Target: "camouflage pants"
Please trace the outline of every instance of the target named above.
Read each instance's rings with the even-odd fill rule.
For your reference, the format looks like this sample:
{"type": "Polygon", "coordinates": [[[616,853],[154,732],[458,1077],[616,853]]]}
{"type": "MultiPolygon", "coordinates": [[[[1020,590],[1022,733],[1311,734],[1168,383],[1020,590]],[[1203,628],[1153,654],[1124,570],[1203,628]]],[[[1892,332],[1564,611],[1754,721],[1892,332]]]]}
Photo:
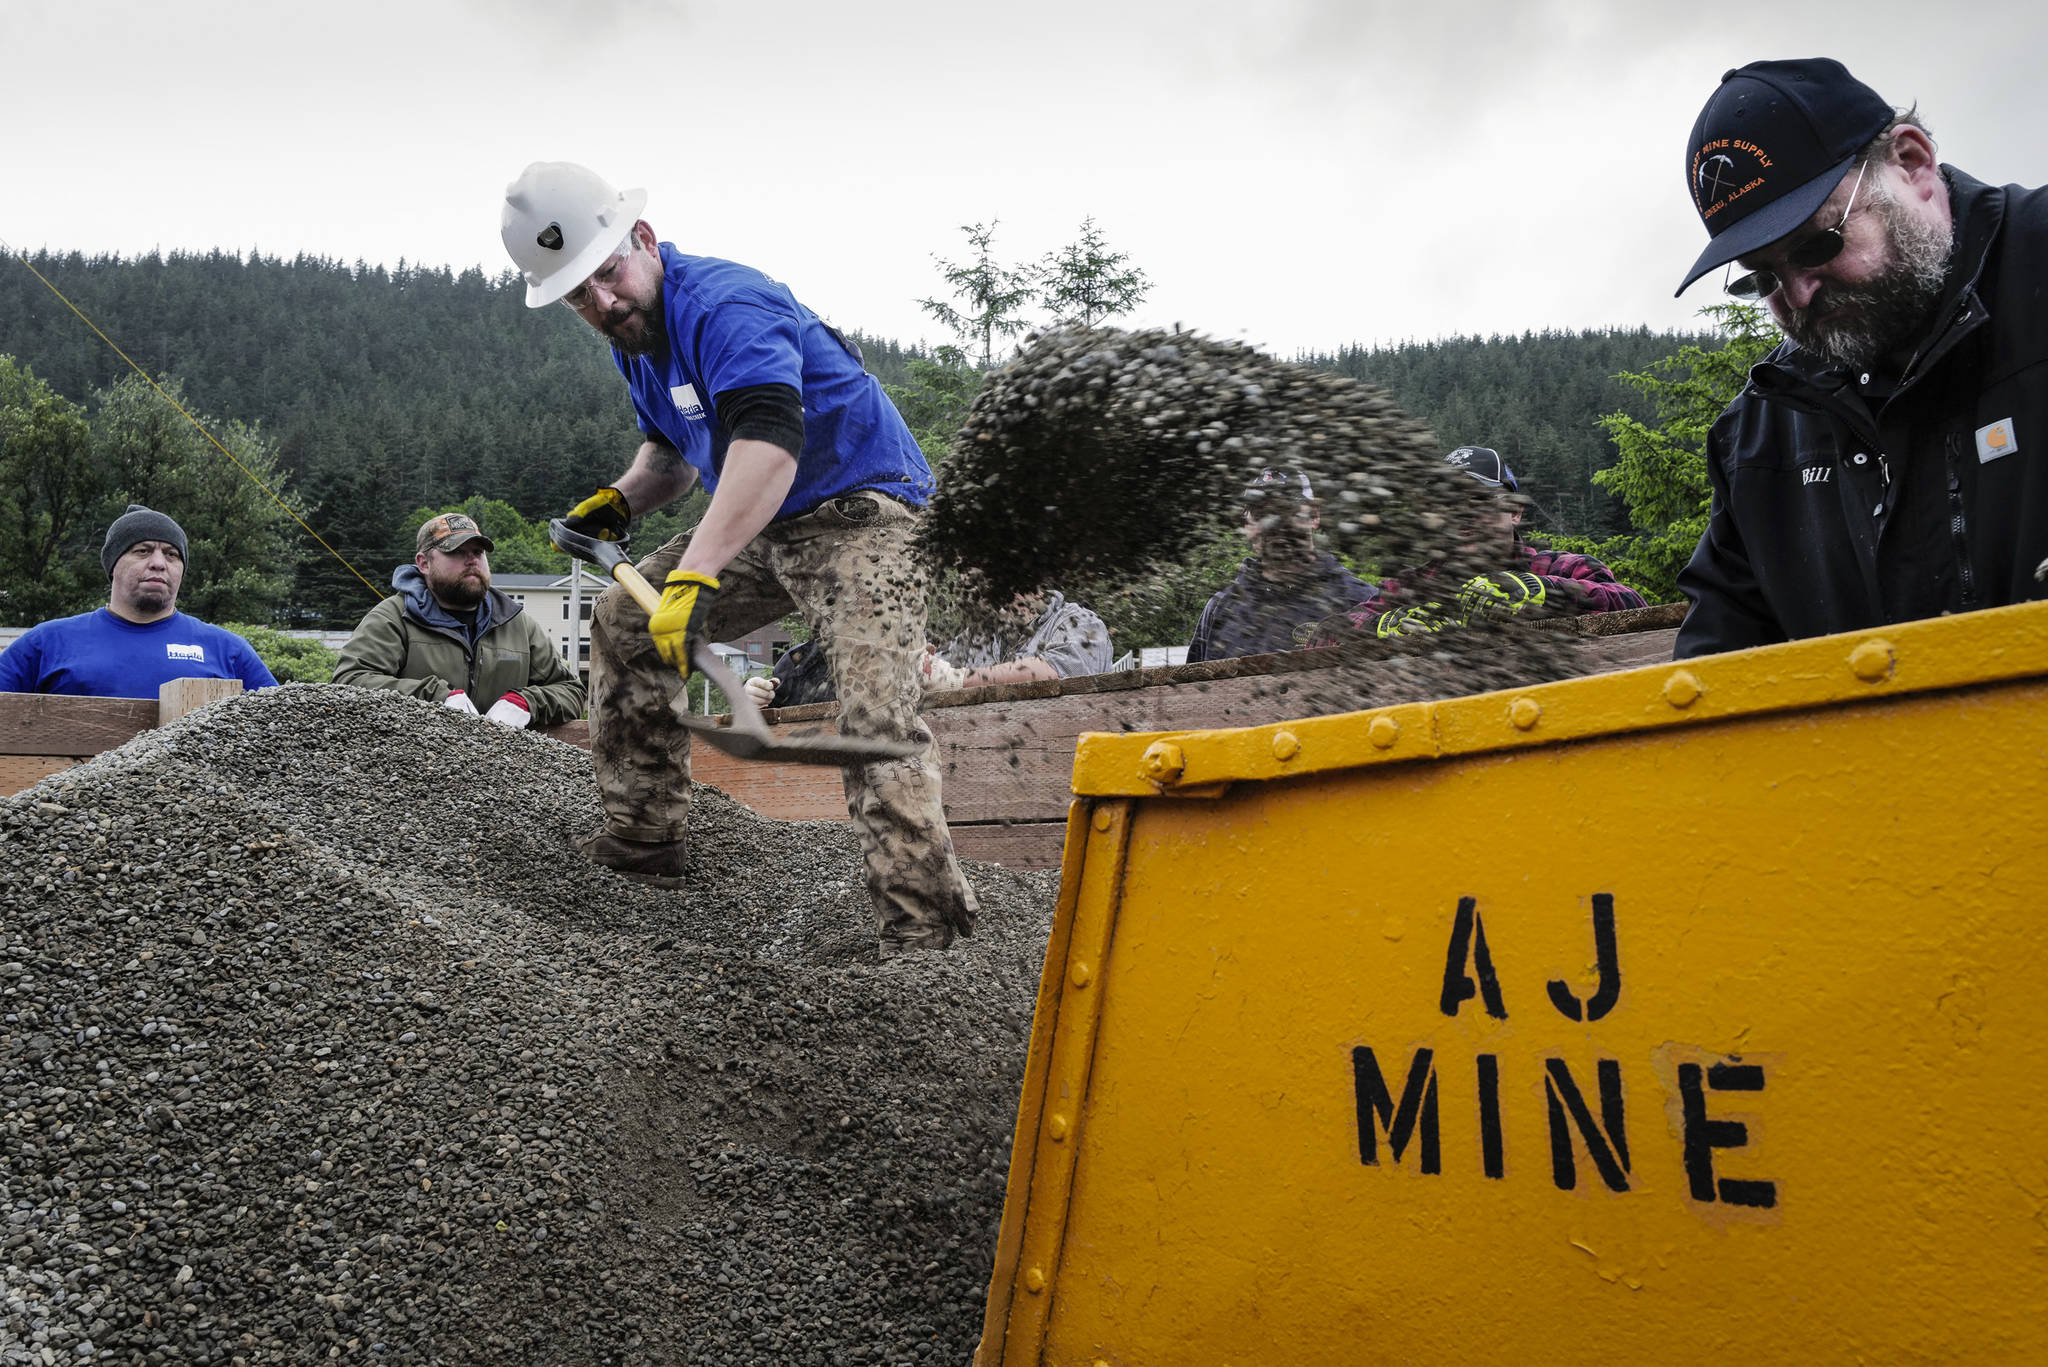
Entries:
{"type": "MultiPolygon", "coordinates": [[[[916,672],[926,635],[925,587],[909,549],[918,514],[894,499],[863,493],[832,500],[811,513],[771,524],[724,568],[707,627],[713,641],[740,636],[797,610],[820,643],[840,701],[839,729],[845,735],[918,740],[923,748],[907,758],[869,763],[843,770],[848,812],[859,838],[880,938],[897,946],[942,946],[971,929],[978,905],[959,866],[944,820],[936,745],[916,711],[921,694],[916,672]]],[[[593,758],[609,834],[648,843],[683,839],[691,797],[690,736],[671,709],[686,683],[653,649],[645,613],[616,586],[599,597],[591,623],[590,723],[593,758]]],[[[639,562],[637,569],[658,588],[678,561],[690,538],[686,533],[639,562]]]]}

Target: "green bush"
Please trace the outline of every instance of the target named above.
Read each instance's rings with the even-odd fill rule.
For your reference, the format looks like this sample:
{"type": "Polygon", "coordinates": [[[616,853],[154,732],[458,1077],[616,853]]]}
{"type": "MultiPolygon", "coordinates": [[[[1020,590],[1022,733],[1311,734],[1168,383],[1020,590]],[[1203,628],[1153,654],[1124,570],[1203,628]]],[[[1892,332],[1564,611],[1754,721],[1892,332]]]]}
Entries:
{"type": "Polygon", "coordinates": [[[331,683],[338,656],[317,639],[289,636],[273,627],[249,624],[231,623],[223,627],[248,641],[279,682],[331,683]]]}

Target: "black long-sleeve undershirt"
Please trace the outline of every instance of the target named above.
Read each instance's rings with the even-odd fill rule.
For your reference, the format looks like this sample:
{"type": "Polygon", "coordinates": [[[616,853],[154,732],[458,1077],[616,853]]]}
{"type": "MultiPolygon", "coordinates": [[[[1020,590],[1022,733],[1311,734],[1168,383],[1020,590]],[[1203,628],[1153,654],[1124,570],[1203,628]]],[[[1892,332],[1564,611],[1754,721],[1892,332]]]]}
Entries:
{"type": "Polygon", "coordinates": [[[803,409],[800,391],[786,384],[765,384],[728,390],[713,396],[713,410],[729,440],[760,440],[779,446],[794,456],[800,456],[804,445],[803,409]]]}

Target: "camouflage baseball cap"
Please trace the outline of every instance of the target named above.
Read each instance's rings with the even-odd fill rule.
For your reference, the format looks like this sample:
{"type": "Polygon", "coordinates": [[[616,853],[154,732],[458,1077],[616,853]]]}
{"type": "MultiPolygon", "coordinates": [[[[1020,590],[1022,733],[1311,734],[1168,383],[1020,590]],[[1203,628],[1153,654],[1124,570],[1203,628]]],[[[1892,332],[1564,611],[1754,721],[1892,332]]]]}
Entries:
{"type": "Polygon", "coordinates": [[[429,520],[419,528],[416,539],[416,552],[423,553],[430,548],[453,552],[473,541],[480,542],[485,551],[495,550],[495,543],[484,534],[474,519],[459,513],[444,513],[429,520]]]}

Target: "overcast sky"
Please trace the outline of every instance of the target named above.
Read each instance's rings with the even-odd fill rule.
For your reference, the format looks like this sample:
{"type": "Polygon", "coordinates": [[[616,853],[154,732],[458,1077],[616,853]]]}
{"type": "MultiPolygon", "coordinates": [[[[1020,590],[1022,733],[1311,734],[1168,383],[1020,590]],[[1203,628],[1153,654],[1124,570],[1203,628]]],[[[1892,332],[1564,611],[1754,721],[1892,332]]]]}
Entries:
{"type": "Polygon", "coordinates": [[[1726,68],[1762,57],[1834,55],[1896,104],[1917,100],[1947,159],[1989,181],[2048,182],[2048,3],[1608,3],[1604,0],[1266,0],[1030,0],[1001,6],[904,0],[379,0],[289,5],[263,0],[0,0],[6,59],[0,239],[12,247],[131,253],[217,248],[502,269],[497,223],[504,186],[532,159],[571,159],[649,194],[648,221],[686,252],[727,256],[767,270],[832,321],[888,337],[942,339],[915,301],[941,288],[932,254],[962,255],[961,224],[999,218],[998,253],[1032,260],[1068,241],[1085,215],[1149,274],[1156,288],[1135,322],[1185,325],[1280,351],[1547,327],[1683,326],[1719,291],[1707,280],[1676,302],[1670,292],[1705,238],[1684,191],[1682,163],[1690,123],[1726,68]]]}

